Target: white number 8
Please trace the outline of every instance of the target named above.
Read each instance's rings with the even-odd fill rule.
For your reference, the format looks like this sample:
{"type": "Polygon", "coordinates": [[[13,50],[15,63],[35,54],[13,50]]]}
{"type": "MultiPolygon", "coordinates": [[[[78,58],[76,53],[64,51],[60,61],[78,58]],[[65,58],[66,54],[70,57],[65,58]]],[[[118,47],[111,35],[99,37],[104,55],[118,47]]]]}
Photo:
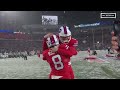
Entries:
{"type": "Polygon", "coordinates": [[[56,55],[52,57],[52,60],[55,66],[55,69],[58,70],[63,69],[64,66],[61,59],[60,55],[56,55]],[[58,61],[56,61],[57,58],[58,61]],[[59,65],[61,66],[58,66],[59,65]]]}

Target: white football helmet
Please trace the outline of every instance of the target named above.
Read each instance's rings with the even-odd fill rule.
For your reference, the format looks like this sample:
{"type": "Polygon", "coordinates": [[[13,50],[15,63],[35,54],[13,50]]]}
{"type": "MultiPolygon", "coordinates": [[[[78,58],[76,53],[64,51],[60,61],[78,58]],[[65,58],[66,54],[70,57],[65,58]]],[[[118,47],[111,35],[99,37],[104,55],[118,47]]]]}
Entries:
{"type": "Polygon", "coordinates": [[[50,48],[54,46],[59,45],[59,41],[56,35],[52,35],[52,36],[47,38],[46,42],[48,47],[50,48]]]}
{"type": "Polygon", "coordinates": [[[71,39],[71,30],[70,32],[69,27],[65,26],[61,26],[63,27],[60,27],[59,32],[59,37],[61,42],[64,43],[68,43],[71,39]]]}

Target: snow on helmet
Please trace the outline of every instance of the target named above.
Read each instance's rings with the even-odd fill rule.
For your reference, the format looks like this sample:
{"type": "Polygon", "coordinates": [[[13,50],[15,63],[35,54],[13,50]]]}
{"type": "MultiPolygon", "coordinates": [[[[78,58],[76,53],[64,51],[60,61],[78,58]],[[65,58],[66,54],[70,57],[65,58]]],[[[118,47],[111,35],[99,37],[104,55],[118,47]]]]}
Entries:
{"type": "Polygon", "coordinates": [[[51,37],[48,37],[46,42],[48,47],[51,48],[49,47],[55,46],[59,44],[59,41],[56,35],[52,35],[51,37]]]}

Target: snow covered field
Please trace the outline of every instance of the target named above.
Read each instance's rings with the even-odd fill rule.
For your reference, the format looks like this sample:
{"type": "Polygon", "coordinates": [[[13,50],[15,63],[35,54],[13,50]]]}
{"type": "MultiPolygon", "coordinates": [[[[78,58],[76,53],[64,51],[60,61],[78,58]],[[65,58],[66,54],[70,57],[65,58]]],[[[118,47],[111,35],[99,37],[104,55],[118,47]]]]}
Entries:
{"type": "MultiPolygon", "coordinates": [[[[92,62],[92,63],[85,60],[83,60],[86,55],[87,57],[87,51],[80,51],[77,56],[74,56],[71,58],[73,69],[74,70],[76,79],[120,79],[120,60],[115,60],[114,56],[113,58],[106,58],[104,57],[107,52],[108,51],[97,51],[98,55],[96,56],[107,61],[107,64],[106,62],[102,63],[92,62]]],[[[48,63],[42,60],[42,55],[39,59],[36,55],[34,56],[28,57],[28,60],[24,60],[23,58],[14,58],[0,59],[0,79],[48,79],[48,75],[50,71],[50,69],[48,63]]]]}

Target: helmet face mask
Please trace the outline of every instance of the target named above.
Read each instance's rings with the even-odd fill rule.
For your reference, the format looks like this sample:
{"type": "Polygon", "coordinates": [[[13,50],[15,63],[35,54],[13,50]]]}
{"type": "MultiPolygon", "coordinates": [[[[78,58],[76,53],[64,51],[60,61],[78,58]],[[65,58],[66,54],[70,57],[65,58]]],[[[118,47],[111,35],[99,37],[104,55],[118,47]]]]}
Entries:
{"type": "Polygon", "coordinates": [[[54,45],[48,48],[50,48],[51,51],[53,48],[58,48],[59,47],[59,43],[58,45],[54,45]]]}
{"type": "Polygon", "coordinates": [[[71,40],[71,36],[65,36],[67,37],[60,36],[60,41],[63,43],[67,43],[71,40]]]}
{"type": "Polygon", "coordinates": [[[59,32],[60,30],[59,37],[61,42],[64,43],[68,43],[71,39],[71,32],[67,26],[64,26],[60,27],[60,28],[59,32]]]}

